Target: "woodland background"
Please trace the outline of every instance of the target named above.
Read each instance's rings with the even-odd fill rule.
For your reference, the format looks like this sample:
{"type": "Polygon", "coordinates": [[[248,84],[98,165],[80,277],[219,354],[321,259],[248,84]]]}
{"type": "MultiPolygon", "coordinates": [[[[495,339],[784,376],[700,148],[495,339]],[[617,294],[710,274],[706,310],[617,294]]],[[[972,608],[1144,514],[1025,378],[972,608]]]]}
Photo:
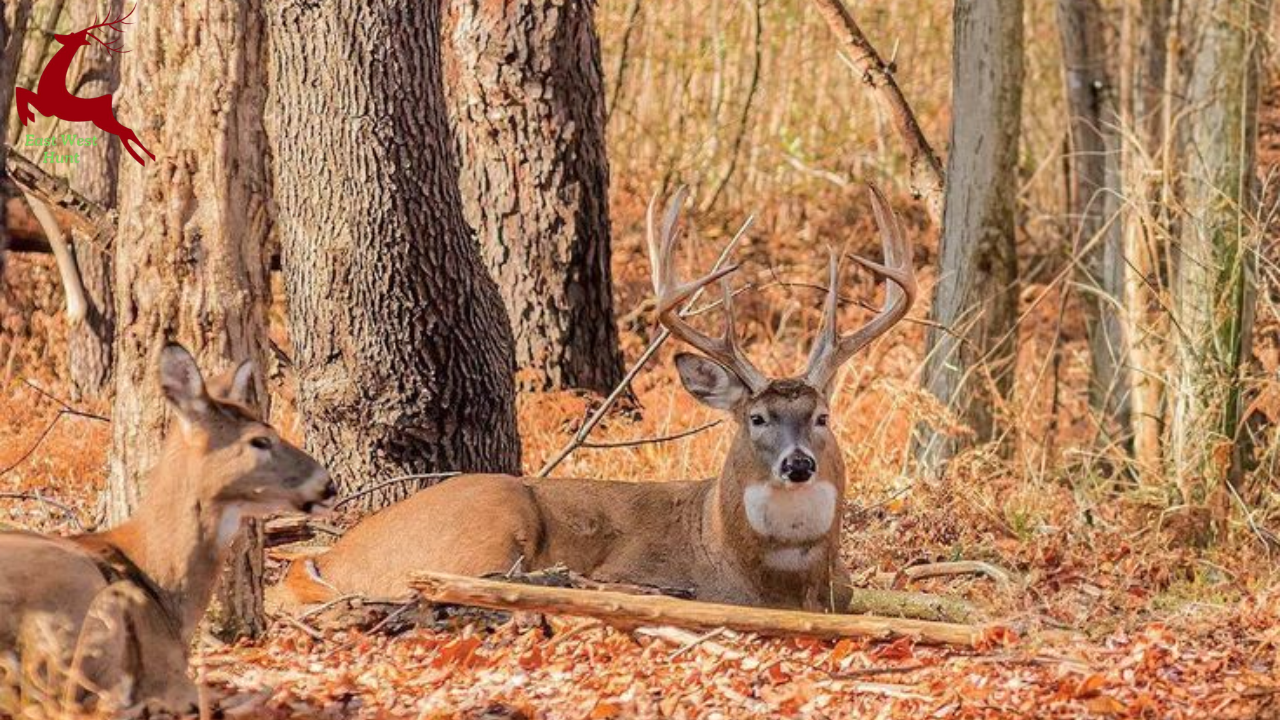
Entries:
{"type": "MultiPolygon", "coordinates": [[[[1280,693],[1276,533],[1280,531],[1280,328],[1274,174],[1280,155],[1280,87],[1274,75],[1270,3],[1239,0],[993,0],[857,2],[849,10],[885,62],[872,68],[815,0],[740,0],[367,4],[148,0],[123,36],[129,55],[81,50],[77,95],[115,92],[118,114],[161,159],[142,169],[112,143],[66,175],[72,187],[115,215],[94,231],[61,212],[88,295],[84,320],[69,322],[47,231],[8,180],[0,324],[0,523],[63,533],[126,516],[166,421],[149,369],[158,337],[183,340],[213,369],[257,357],[262,402],[281,431],[315,451],[350,493],[409,475],[484,469],[537,473],[558,456],[655,337],[642,227],[649,197],[689,184],[687,267],[707,267],[748,216],[754,217],[737,252],[748,349],[766,373],[795,371],[815,330],[828,242],[874,258],[877,244],[862,181],[883,186],[914,236],[923,302],[845,373],[833,418],[851,469],[844,556],[861,584],[926,560],[986,559],[1018,573],[1012,588],[981,579],[931,579],[911,587],[962,597],[1010,633],[979,654],[873,643],[766,640],[727,633],[693,645],[566,619],[546,627],[459,621],[394,633],[339,630],[316,634],[279,619],[264,638],[202,642],[203,677],[247,714],[330,713],[586,717],[745,715],[1276,717],[1280,693]],[[875,90],[881,69],[890,71],[947,174],[946,203],[875,90]]],[[[731,435],[681,390],[665,345],[555,474],[639,482],[716,474],[731,435]]],[[[56,120],[19,130],[7,88],[33,85],[55,29],[68,32],[129,9],[120,1],[5,0],[7,138],[68,131],[56,120]]],[[[349,504],[352,518],[415,488],[396,481],[349,504]]],[[[877,304],[874,281],[861,278],[856,298],[877,304]]],[[[284,553],[268,549],[270,575],[284,553]]],[[[846,301],[844,318],[867,312],[846,301]]]]}

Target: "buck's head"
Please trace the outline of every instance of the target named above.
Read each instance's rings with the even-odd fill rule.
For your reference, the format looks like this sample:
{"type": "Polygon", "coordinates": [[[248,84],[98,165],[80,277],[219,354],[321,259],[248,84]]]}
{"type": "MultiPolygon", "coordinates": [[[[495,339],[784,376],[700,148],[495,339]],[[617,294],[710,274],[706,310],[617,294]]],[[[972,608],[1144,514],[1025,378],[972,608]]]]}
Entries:
{"type": "MultiPolygon", "coordinates": [[[[752,497],[767,498],[769,493],[798,491],[825,498],[824,507],[832,507],[844,488],[844,466],[841,452],[831,428],[829,404],[839,368],[878,335],[883,334],[906,314],[916,294],[910,246],[895,215],[878,189],[871,187],[871,201],[884,243],[884,265],[854,257],[856,261],[887,281],[885,305],[871,322],[849,335],[837,334],[837,311],[840,270],[839,257],[833,252],[821,329],[811,351],[807,370],[797,378],[770,378],[759,372],[737,345],[733,312],[733,291],[726,277],[736,266],[715,270],[697,281],[681,282],[675,270],[673,254],[683,190],[671,201],[660,229],[655,222],[655,202],[649,208],[649,241],[659,320],[672,334],[706,355],[681,354],[675,358],[683,385],[703,404],[729,413],[739,427],[721,480],[738,484],[746,496],[747,513],[750,519],[752,497]],[[681,306],[703,288],[720,279],[725,326],[720,337],[709,337],[694,328],[680,316],[681,306]]],[[[757,530],[766,533],[770,515],[760,509],[760,522],[752,521],[757,530]]],[[[810,518],[791,517],[787,522],[808,523],[810,518]]]]}
{"type": "Polygon", "coordinates": [[[246,362],[224,376],[206,383],[192,355],[180,345],[170,344],[161,349],[159,371],[163,393],[175,413],[177,421],[166,446],[166,462],[190,477],[200,506],[218,514],[219,524],[232,534],[242,518],[289,510],[311,511],[334,497],[335,489],[326,470],[308,454],[281,438],[275,429],[257,417],[248,404],[253,382],[253,363],[246,362]]]}

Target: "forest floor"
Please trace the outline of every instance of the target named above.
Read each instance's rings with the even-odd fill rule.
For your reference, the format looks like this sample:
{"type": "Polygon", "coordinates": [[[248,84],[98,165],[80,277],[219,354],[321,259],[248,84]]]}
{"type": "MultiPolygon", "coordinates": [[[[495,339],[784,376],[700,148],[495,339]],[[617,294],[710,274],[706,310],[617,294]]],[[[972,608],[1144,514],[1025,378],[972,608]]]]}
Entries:
{"type": "MultiPolygon", "coordinates": [[[[1087,371],[1080,313],[1061,305],[1059,276],[1026,283],[1014,405],[1002,409],[1008,455],[980,448],[962,457],[936,482],[916,482],[908,472],[907,439],[914,424],[942,417],[915,385],[924,326],[914,322],[872,347],[845,377],[833,419],[849,459],[849,502],[844,518],[843,555],[859,582],[921,562],[959,559],[991,561],[1018,574],[1007,588],[983,578],[941,578],[914,583],[909,588],[965,598],[1001,629],[988,648],[966,651],[896,642],[771,639],[726,632],[690,645],[584,620],[447,623],[391,633],[338,629],[313,632],[279,620],[265,639],[225,647],[205,639],[198,654],[201,675],[229,717],[611,718],[615,717],[1280,718],[1280,577],[1274,555],[1245,527],[1236,527],[1211,550],[1196,549],[1161,485],[1135,483],[1112,472],[1107,452],[1095,451],[1082,382],[1087,371]]],[[[100,401],[73,401],[59,370],[65,339],[51,263],[14,256],[1,292],[0,409],[0,524],[66,533],[90,522],[103,480],[110,429],[105,421],[63,412],[69,407],[105,415],[110,408],[100,401]]],[[[826,260],[813,254],[813,238],[853,231],[868,252],[876,244],[864,214],[827,210],[803,217],[764,216],[742,252],[760,286],[775,285],[744,302],[753,351],[765,370],[783,371],[799,362],[813,324],[816,294],[771,279],[813,280],[826,260]]],[[[690,439],[615,450],[579,450],[557,474],[642,481],[713,476],[726,450],[730,429],[722,425],[690,439]]],[[[680,390],[667,349],[637,383],[635,405],[608,418],[598,440],[663,436],[716,419],[680,390]]],[[[649,281],[639,238],[640,194],[623,188],[615,205],[619,310],[627,357],[635,357],[652,332],[642,305],[649,281]]],[[[566,441],[596,399],[571,393],[525,394],[519,400],[526,469],[531,472],[566,441]]],[[[1280,168],[1280,106],[1264,112],[1261,164],[1280,168]]],[[[707,227],[693,255],[705,263],[733,227],[707,227]]],[[[916,254],[928,295],[936,239],[925,236],[916,254]]],[[[298,433],[283,382],[275,420],[286,435],[298,433]]],[[[1274,348],[1263,344],[1264,363],[1275,373],[1274,348]]],[[[853,199],[830,207],[866,207],[853,199]]]]}

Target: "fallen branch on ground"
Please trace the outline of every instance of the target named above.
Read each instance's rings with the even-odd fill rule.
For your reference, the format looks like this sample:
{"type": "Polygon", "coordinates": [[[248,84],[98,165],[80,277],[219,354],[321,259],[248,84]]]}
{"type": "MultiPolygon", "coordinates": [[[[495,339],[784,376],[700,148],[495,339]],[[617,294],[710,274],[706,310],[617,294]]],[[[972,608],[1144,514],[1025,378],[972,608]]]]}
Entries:
{"type": "Polygon", "coordinates": [[[982,641],[985,632],[978,626],[917,620],[841,614],[826,614],[707,603],[664,597],[630,595],[623,593],[521,585],[433,572],[415,573],[410,583],[428,601],[504,610],[520,610],[594,617],[624,626],[667,625],[690,628],[709,628],[723,627],[739,631],[778,636],[843,637],[865,637],[877,639],[912,638],[918,642],[973,647],[982,641]]]}
{"type": "Polygon", "coordinates": [[[85,528],[76,510],[68,505],[48,498],[38,491],[30,493],[24,492],[0,492],[0,499],[16,500],[37,502],[43,506],[52,507],[61,511],[75,526],[78,531],[84,532],[85,528]]]}
{"type": "Polygon", "coordinates": [[[919,580],[927,578],[952,575],[977,574],[986,576],[1002,586],[1011,586],[1014,582],[1014,576],[1011,572],[993,564],[982,561],[955,561],[951,562],[939,562],[910,566],[901,570],[900,574],[912,580],[919,580]]]}
{"type": "Polygon", "coordinates": [[[291,514],[271,518],[265,525],[266,542],[264,547],[271,548],[303,542],[314,539],[317,533],[334,537],[342,537],[344,531],[316,518],[307,515],[297,514],[291,514]]]}

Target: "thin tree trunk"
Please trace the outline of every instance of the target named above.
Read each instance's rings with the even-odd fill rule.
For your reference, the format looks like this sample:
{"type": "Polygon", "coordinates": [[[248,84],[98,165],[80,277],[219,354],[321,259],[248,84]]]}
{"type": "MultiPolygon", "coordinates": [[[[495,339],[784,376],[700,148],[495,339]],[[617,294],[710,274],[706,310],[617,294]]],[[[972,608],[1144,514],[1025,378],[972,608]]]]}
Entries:
{"type": "Polygon", "coordinates": [[[1123,216],[1125,271],[1125,336],[1129,343],[1128,366],[1133,455],[1138,476],[1148,482],[1163,477],[1161,440],[1164,424],[1164,388],[1167,363],[1165,342],[1169,329],[1168,317],[1160,303],[1160,294],[1167,285],[1164,268],[1169,236],[1167,208],[1160,200],[1167,108],[1177,100],[1174,94],[1164,92],[1168,77],[1175,72],[1167,63],[1177,0],[1126,0],[1121,31],[1121,124],[1131,135],[1122,145],[1123,189],[1127,204],[1123,216]]]}
{"type": "MultiPolygon", "coordinates": [[[[953,120],[940,253],[941,269],[933,303],[923,385],[974,431],[973,439],[980,442],[994,438],[996,405],[1011,391],[1014,366],[1019,288],[1015,248],[1015,220],[1018,191],[1017,160],[1020,131],[1023,66],[1022,0],[957,0],[954,12],[953,83],[953,120]]],[[[925,426],[917,439],[917,456],[930,472],[935,472],[965,444],[963,440],[925,426]]]]}
{"type": "Polygon", "coordinates": [[[607,393],[621,378],[623,369],[613,308],[603,84],[599,44],[594,31],[594,1],[524,0],[503,3],[457,0],[446,4],[445,55],[449,109],[461,161],[461,194],[466,220],[478,235],[483,258],[503,297],[514,336],[516,365],[521,386],[537,390],[583,388],[607,393]]]}
{"type": "Polygon", "coordinates": [[[1226,482],[1233,481],[1239,467],[1237,428],[1240,420],[1241,367],[1252,331],[1254,217],[1256,210],[1254,173],[1259,65],[1268,4],[1254,0],[1210,0],[1195,8],[1198,12],[1190,26],[1198,30],[1186,93],[1187,106],[1184,187],[1185,216],[1181,220],[1175,282],[1175,309],[1178,328],[1170,461],[1186,503],[1196,506],[1222,503],[1226,482]]]}
{"type": "MultiPolygon", "coordinates": [[[[268,131],[276,147],[306,147],[306,155],[278,154],[273,164],[290,332],[307,445],[348,492],[396,476],[442,470],[519,472],[520,452],[514,409],[512,338],[498,290],[486,271],[462,211],[457,164],[450,138],[441,70],[441,7],[439,3],[381,0],[361,4],[329,3],[306,7],[282,0],[267,3],[272,45],[268,131]]],[[[407,483],[369,494],[367,505],[378,505],[403,496],[407,483]]]]}
{"type": "Polygon", "coordinates": [[[127,517],[136,505],[145,473],[156,463],[165,424],[165,407],[154,373],[156,353],[167,339],[179,340],[198,354],[204,367],[216,369],[247,359],[257,360],[256,395],[265,414],[267,398],[262,374],[269,303],[265,156],[267,151],[261,126],[265,87],[259,55],[263,46],[260,10],[252,3],[206,3],[195,0],[154,0],[138,8],[123,40],[130,53],[124,57],[117,115],[157,156],[144,167],[127,157],[121,157],[115,278],[118,335],[112,450],[105,511],[111,525],[127,517]]]}
{"type": "Polygon", "coordinates": [[[1108,64],[1108,49],[1098,0],[1058,0],[1058,15],[1063,47],[1065,94],[1069,111],[1069,212],[1073,257],[1079,258],[1078,278],[1088,334],[1091,366],[1089,398],[1105,443],[1126,442],[1129,434],[1128,407],[1127,345],[1123,330],[1124,254],[1122,226],[1118,219],[1119,177],[1118,119],[1116,90],[1108,64]]]}
{"type": "MultiPolygon", "coordinates": [[[[68,364],[74,399],[111,393],[115,312],[112,281],[113,268],[112,257],[95,246],[83,230],[72,226],[67,229],[72,239],[74,255],[86,304],[85,320],[72,326],[68,336],[68,364]]],[[[79,136],[97,138],[97,146],[81,154],[80,163],[67,165],[70,184],[89,199],[107,208],[115,207],[120,146],[111,136],[89,123],[78,124],[75,131],[79,136]]],[[[80,51],[68,79],[69,89],[81,98],[115,93],[119,82],[119,56],[92,42],[80,51]]],[[[124,4],[123,0],[93,1],[81,0],[72,4],[70,12],[71,27],[87,27],[106,17],[120,17],[124,4]]]]}
{"type": "Polygon", "coordinates": [[[9,131],[10,119],[17,121],[13,99],[17,82],[21,73],[26,46],[27,32],[31,19],[34,0],[15,0],[6,3],[0,12],[4,17],[4,34],[0,57],[0,104],[0,120],[5,121],[0,126],[0,145],[7,145],[11,136],[9,131]]]}
{"type": "MultiPolygon", "coordinates": [[[[0,154],[7,158],[8,136],[5,130],[9,114],[13,112],[13,96],[22,56],[27,26],[30,19],[32,0],[17,0],[0,7],[0,154]]],[[[4,193],[0,191],[0,282],[3,282],[4,258],[9,245],[6,200],[4,193]]],[[[7,176],[7,163],[0,160],[0,182],[7,176]]]]}

